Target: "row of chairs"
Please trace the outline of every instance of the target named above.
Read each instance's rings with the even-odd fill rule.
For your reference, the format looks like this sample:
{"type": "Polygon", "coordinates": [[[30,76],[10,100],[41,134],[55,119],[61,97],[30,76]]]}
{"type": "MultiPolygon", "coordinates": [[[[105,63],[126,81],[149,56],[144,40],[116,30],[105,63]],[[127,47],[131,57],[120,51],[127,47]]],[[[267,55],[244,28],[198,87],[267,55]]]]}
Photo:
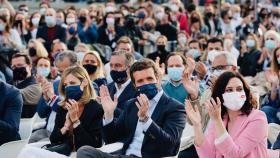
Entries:
{"type": "MultiPolygon", "coordinates": [[[[17,156],[20,152],[28,143],[30,137],[33,131],[37,129],[41,128],[45,126],[45,119],[41,119],[38,115],[37,113],[32,117],[34,118],[26,119],[21,119],[20,122],[19,132],[22,140],[14,141],[6,143],[0,146],[0,155],[5,157],[6,158],[16,158],[17,156]]],[[[179,152],[184,150],[188,148],[190,144],[192,144],[193,139],[194,135],[192,127],[188,124],[187,123],[186,127],[183,132],[179,152]]],[[[119,142],[111,144],[105,145],[100,148],[99,149],[104,152],[110,153],[119,150],[123,147],[123,143],[119,142]]],[[[268,158],[279,158],[279,152],[272,150],[268,150],[268,158]]],[[[35,143],[36,145],[34,146],[40,147],[51,142],[47,141],[46,141],[44,142],[35,143]]],[[[72,158],[76,158],[76,152],[73,152],[70,157],[72,158]]],[[[168,157],[165,158],[178,158],[178,153],[176,156],[168,157]]]]}
{"type": "Polygon", "coordinates": [[[25,119],[21,119],[20,121],[19,132],[21,139],[21,140],[16,141],[12,141],[1,145],[0,148],[0,155],[5,157],[6,158],[16,158],[17,156],[21,150],[28,142],[33,130],[39,129],[45,125],[45,120],[40,118],[37,113],[31,118],[25,119]]]}

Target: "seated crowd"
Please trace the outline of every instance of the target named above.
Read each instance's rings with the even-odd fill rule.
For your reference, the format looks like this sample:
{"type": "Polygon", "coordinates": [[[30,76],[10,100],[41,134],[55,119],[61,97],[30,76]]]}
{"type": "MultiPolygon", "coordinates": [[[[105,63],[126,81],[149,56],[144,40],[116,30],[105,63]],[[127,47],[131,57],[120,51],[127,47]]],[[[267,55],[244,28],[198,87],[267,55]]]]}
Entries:
{"type": "Polygon", "coordinates": [[[22,119],[33,119],[38,116],[45,121],[45,125],[33,130],[27,144],[21,150],[17,158],[65,158],[69,157],[86,158],[161,158],[165,157],[194,158],[234,158],[280,158],[280,6],[276,0],[262,1],[257,5],[253,3],[240,1],[223,2],[220,9],[216,1],[189,1],[171,0],[165,3],[156,1],[118,2],[110,1],[103,3],[93,3],[82,8],[68,7],[59,9],[44,1],[39,4],[39,8],[31,13],[28,5],[22,4],[15,10],[8,0],[2,0],[0,9],[0,144],[21,140],[20,125],[22,119]],[[123,143],[118,150],[108,152],[101,148],[116,143],[123,143]]]}

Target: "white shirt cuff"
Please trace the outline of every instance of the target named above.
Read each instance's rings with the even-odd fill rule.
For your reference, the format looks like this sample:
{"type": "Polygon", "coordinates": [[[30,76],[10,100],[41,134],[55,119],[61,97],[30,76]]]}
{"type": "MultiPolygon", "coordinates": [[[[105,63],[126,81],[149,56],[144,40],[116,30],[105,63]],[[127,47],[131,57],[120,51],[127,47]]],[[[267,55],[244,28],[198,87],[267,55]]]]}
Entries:
{"type": "Polygon", "coordinates": [[[215,145],[221,144],[229,135],[226,131],[223,135],[216,139],[215,140],[215,145]]]}
{"type": "Polygon", "coordinates": [[[150,117],[147,122],[143,123],[144,122],[139,122],[142,124],[142,128],[144,132],[146,132],[152,123],[153,121],[150,117]]]}
{"type": "Polygon", "coordinates": [[[109,119],[105,119],[104,117],[103,122],[103,126],[105,126],[109,124],[113,121],[113,118],[109,119]]]}

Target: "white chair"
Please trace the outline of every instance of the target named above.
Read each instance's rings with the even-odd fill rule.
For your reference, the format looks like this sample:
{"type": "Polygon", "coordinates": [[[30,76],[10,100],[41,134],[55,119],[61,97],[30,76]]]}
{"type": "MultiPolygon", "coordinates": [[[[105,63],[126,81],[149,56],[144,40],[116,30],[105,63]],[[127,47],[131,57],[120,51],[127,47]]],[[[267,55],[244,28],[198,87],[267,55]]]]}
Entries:
{"type": "Polygon", "coordinates": [[[32,132],[32,127],[34,120],[34,116],[33,118],[23,119],[20,120],[19,131],[20,136],[22,140],[9,142],[4,144],[0,146],[0,153],[1,157],[3,156],[6,158],[16,158],[19,153],[24,147],[28,142],[32,132]]]}
{"type": "Polygon", "coordinates": [[[14,141],[6,143],[0,146],[0,153],[1,157],[10,158],[16,158],[17,156],[23,148],[28,142],[28,140],[26,139],[24,140],[14,141]]]}
{"type": "Polygon", "coordinates": [[[33,127],[34,117],[33,118],[23,119],[20,120],[19,134],[20,134],[22,140],[26,139],[30,139],[29,138],[31,135],[33,127]]]}
{"type": "Polygon", "coordinates": [[[39,113],[35,113],[35,115],[33,117],[34,121],[32,127],[33,125],[32,130],[36,130],[42,128],[46,125],[46,119],[44,118],[40,118],[38,114],[39,113]]]}

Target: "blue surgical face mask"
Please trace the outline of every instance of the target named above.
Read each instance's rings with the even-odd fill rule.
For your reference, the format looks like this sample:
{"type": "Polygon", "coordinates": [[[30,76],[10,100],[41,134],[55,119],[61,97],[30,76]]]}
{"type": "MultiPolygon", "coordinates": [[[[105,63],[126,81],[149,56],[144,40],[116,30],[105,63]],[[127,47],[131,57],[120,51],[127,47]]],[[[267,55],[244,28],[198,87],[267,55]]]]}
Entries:
{"type": "Polygon", "coordinates": [[[269,49],[269,50],[273,50],[276,46],[275,41],[273,40],[266,40],[265,43],[265,47],[269,49]]]}
{"type": "Polygon", "coordinates": [[[157,87],[155,83],[151,83],[153,84],[148,84],[140,86],[136,88],[138,92],[138,93],[143,94],[145,94],[148,98],[150,100],[156,96],[158,92],[157,87]]]}
{"type": "Polygon", "coordinates": [[[117,84],[122,84],[126,81],[128,76],[127,77],[127,73],[126,70],[122,71],[119,71],[111,70],[110,74],[114,82],[119,83],[117,84]]]}
{"type": "Polygon", "coordinates": [[[184,70],[184,67],[172,67],[174,68],[170,68],[166,69],[168,70],[168,75],[171,80],[176,81],[180,81],[182,79],[182,75],[184,70]]]}
{"type": "Polygon", "coordinates": [[[46,16],[45,19],[47,26],[54,26],[56,23],[56,19],[52,16],[46,16]]]}
{"type": "Polygon", "coordinates": [[[280,66],[280,58],[277,58],[277,61],[280,66]]]}
{"type": "Polygon", "coordinates": [[[3,32],[5,30],[6,24],[2,23],[0,23],[0,31],[3,32]]]}
{"type": "Polygon", "coordinates": [[[38,74],[44,76],[42,77],[47,77],[50,73],[50,69],[45,67],[39,67],[38,66],[37,71],[38,74]]]}
{"type": "Polygon", "coordinates": [[[246,44],[248,48],[253,48],[255,45],[255,41],[251,39],[247,39],[249,40],[246,40],[246,44]]]}
{"type": "Polygon", "coordinates": [[[81,96],[82,98],[83,92],[81,89],[80,85],[75,85],[73,86],[69,86],[65,87],[65,94],[67,99],[74,99],[76,101],[80,100],[81,96]]]}
{"type": "Polygon", "coordinates": [[[200,54],[198,49],[191,49],[187,52],[191,55],[192,55],[193,58],[196,59],[201,56],[200,55],[200,54]]]}
{"type": "Polygon", "coordinates": [[[85,53],[83,52],[79,52],[75,55],[77,55],[77,59],[78,61],[82,61],[85,55],[85,53]]]}

